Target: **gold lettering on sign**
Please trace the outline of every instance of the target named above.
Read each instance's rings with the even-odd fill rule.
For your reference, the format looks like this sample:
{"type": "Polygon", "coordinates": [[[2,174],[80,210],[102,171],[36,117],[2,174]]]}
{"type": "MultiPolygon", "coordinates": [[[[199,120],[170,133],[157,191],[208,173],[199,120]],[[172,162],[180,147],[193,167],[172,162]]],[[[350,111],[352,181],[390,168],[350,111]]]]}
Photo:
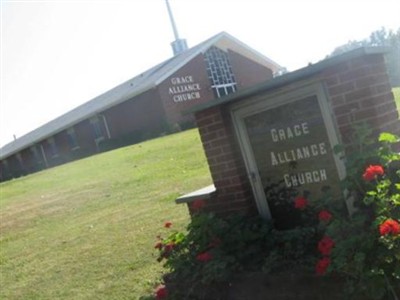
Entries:
{"type": "MultiPolygon", "coordinates": [[[[277,166],[283,164],[304,160],[328,154],[326,142],[320,142],[278,152],[274,151],[270,151],[271,166],[277,166]]],[[[288,188],[301,186],[307,184],[317,183],[328,180],[328,177],[325,169],[321,169],[319,170],[304,171],[296,174],[284,174],[283,178],[285,183],[288,188]]],[[[309,126],[307,122],[302,122],[302,123],[282,128],[272,128],[270,132],[273,143],[278,143],[303,137],[310,134],[309,126]]]]}
{"type": "Polygon", "coordinates": [[[326,181],[328,179],[327,176],[326,171],[325,169],[322,169],[318,170],[308,171],[304,172],[295,174],[286,174],[283,176],[286,186],[290,188],[291,187],[295,187],[307,184],[318,183],[322,181],[326,181]]]}
{"type": "Polygon", "coordinates": [[[273,142],[277,142],[282,141],[309,134],[308,125],[306,122],[300,124],[285,128],[277,129],[272,129],[270,130],[273,142]]]}
{"type": "Polygon", "coordinates": [[[327,153],[325,142],[320,142],[322,143],[316,144],[308,145],[301,147],[280,152],[275,152],[271,151],[271,162],[272,166],[277,166],[277,165],[294,161],[306,159],[312,157],[328,154],[327,153]]]}

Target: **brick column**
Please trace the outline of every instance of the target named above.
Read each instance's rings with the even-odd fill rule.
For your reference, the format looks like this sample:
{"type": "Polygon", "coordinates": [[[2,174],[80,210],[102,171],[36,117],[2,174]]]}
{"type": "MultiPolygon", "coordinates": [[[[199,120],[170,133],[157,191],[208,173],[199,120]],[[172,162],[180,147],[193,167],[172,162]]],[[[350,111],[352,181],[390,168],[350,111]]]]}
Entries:
{"type": "Polygon", "coordinates": [[[208,209],[221,214],[229,214],[235,211],[248,212],[256,212],[256,208],[243,160],[235,139],[232,122],[228,111],[219,106],[196,113],[197,124],[199,128],[203,146],[205,150],[216,191],[214,198],[210,200],[208,209]]]}
{"type": "Polygon", "coordinates": [[[387,73],[383,54],[372,54],[358,57],[338,64],[325,70],[322,74],[322,76],[326,84],[331,104],[336,121],[344,143],[351,144],[352,127],[351,123],[355,123],[366,121],[374,131],[375,134],[385,131],[400,135],[400,125],[398,113],[387,73]]]}

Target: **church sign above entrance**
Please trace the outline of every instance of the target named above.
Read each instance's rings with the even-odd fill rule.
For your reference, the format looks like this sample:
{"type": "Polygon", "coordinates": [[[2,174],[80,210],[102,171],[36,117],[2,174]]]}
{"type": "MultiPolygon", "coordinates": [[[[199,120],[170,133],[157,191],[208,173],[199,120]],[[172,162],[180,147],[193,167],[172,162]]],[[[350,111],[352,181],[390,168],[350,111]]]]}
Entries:
{"type": "Polygon", "coordinates": [[[188,76],[174,77],[169,80],[171,84],[168,90],[169,95],[172,96],[172,100],[177,103],[199,99],[201,96],[200,92],[201,88],[199,83],[194,80],[192,75],[186,75],[188,76]]]}

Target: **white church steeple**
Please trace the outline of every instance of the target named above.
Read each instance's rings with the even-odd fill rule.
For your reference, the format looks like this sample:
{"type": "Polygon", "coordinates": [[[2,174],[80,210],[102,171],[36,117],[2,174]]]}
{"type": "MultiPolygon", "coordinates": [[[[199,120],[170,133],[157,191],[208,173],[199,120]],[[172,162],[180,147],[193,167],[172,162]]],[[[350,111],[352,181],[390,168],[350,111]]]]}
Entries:
{"type": "Polygon", "coordinates": [[[175,23],[170,5],[168,0],[165,0],[166,2],[167,7],[171,23],[174,34],[175,40],[171,44],[173,50],[173,54],[176,55],[177,55],[182,52],[183,52],[188,49],[186,39],[180,39],[179,36],[177,28],[175,23]]]}

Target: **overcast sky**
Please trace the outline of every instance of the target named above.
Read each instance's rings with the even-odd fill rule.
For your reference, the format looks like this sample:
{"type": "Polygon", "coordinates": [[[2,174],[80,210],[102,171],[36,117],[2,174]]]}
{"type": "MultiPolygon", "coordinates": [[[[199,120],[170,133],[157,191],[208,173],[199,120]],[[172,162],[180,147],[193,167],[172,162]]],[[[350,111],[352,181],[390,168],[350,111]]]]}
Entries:
{"type": "MultiPolygon", "coordinates": [[[[40,1],[0,0],[1,5],[0,146],[12,141],[14,135],[19,137],[75,107],[93,98],[172,56],[170,44],[174,39],[167,12],[165,0],[62,0],[40,1]]],[[[384,27],[396,30],[400,27],[400,0],[170,0],[180,37],[187,39],[189,46],[193,46],[222,31],[226,31],[259,52],[292,71],[323,59],[336,47],[349,41],[367,38],[371,32],[384,27]]]]}

